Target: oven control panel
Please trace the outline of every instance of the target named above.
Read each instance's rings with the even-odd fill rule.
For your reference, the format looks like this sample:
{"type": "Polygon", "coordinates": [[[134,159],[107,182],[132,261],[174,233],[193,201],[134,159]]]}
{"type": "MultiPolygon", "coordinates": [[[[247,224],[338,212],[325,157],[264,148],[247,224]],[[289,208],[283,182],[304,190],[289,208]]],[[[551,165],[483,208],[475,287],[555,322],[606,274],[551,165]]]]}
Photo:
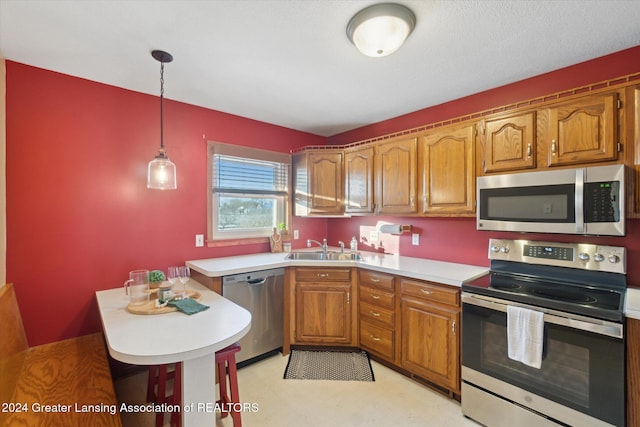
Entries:
{"type": "Polygon", "coordinates": [[[519,262],[533,264],[550,265],[618,273],[626,274],[626,252],[624,247],[619,247],[589,244],[574,243],[543,242],[524,240],[490,239],[489,244],[489,259],[519,262]]]}

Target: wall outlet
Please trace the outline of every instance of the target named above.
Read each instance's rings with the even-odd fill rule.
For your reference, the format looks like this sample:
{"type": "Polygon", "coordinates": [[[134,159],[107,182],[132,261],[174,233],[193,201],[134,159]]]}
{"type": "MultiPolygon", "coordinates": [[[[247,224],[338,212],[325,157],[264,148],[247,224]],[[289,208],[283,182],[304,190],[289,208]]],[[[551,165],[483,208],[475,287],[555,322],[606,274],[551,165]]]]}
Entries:
{"type": "Polygon", "coordinates": [[[204,245],[204,235],[202,234],[199,234],[195,235],[195,246],[198,247],[203,247],[204,245]]]}
{"type": "Polygon", "coordinates": [[[295,239],[299,239],[299,230],[293,230],[293,238],[295,239]]]}
{"type": "Polygon", "coordinates": [[[416,245],[416,246],[420,244],[420,235],[417,233],[412,233],[412,245],[416,245]]]}
{"type": "Polygon", "coordinates": [[[379,240],[379,234],[377,230],[371,230],[369,234],[369,238],[370,242],[378,242],[379,240]]]}

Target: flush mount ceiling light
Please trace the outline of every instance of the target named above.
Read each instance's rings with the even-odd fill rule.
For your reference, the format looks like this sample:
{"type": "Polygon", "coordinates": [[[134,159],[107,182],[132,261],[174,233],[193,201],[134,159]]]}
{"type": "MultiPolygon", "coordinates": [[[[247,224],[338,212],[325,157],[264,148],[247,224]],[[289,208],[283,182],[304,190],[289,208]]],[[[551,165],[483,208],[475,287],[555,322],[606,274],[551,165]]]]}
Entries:
{"type": "Polygon", "coordinates": [[[163,190],[170,189],[176,189],[176,169],[175,164],[171,162],[166,154],[163,142],[163,105],[164,83],[164,64],[172,61],[173,57],[169,53],[158,50],[151,51],[153,57],[161,63],[160,76],[160,146],[158,154],[148,165],[147,189],[159,189],[163,190]]]}
{"type": "Polygon", "coordinates": [[[347,28],[347,34],[349,39],[358,49],[362,54],[372,57],[381,57],[389,55],[396,51],[404,42],[414,29],[416,21],[414,13],[406,7],[396,3],[383,3],[370,6],[358,12],[349,22],[347,28]]]}

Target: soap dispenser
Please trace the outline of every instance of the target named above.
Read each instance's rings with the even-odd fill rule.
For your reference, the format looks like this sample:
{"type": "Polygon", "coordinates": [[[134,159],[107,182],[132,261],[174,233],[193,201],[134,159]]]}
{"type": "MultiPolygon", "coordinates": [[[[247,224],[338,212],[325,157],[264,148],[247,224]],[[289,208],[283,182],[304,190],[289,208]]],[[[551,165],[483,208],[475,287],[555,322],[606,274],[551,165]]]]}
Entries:
{"type": "Polygon", "coordinates": [[[350,251],[353,253],[357,252],[358,248],[358,242],[355,236],[353,236],[350,243],[350,251]]]}

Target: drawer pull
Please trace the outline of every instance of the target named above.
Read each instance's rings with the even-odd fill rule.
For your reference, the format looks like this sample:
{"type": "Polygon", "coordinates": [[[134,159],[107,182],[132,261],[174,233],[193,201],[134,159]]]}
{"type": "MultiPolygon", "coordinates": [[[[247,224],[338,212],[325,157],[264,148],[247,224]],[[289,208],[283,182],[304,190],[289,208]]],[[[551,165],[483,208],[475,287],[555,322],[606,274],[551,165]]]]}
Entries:
{"type": "Polygon", "coordinates": [[[375,317],[380,317],[381,315],[382,314],[372,311],[370,311],[370,314],[375,317]]]}
{"type": "Polygon", "coordinates": [[[421,292],[426,295],[430,295],[434,293],[433,292],[425,289],[420,289],[421,292]]]}
{"type": "Polygon", "coordinates": [[[378,295],[377,295],[374,294],[370,295],[372,299],[377,300],[381,299],[380,298],[380,296],[378,295]]]}
{"type": "Polygon", "coordinates": [[[317,273],[317,277],[329,277],[329,274],[327,273],[317,273]]]}
{"type": "Polygon", "coordinates": [[[370,281],[374,283],[379,283],[380,281],[380,279],[374,278],[370,278],[370,281]]]}
{"type": "Polygon", "coordinates": [[[374,341],[378,342],[381,341],[381,338],[373,336],[374,335],[370,335],[370,338],[374,341]]]}

